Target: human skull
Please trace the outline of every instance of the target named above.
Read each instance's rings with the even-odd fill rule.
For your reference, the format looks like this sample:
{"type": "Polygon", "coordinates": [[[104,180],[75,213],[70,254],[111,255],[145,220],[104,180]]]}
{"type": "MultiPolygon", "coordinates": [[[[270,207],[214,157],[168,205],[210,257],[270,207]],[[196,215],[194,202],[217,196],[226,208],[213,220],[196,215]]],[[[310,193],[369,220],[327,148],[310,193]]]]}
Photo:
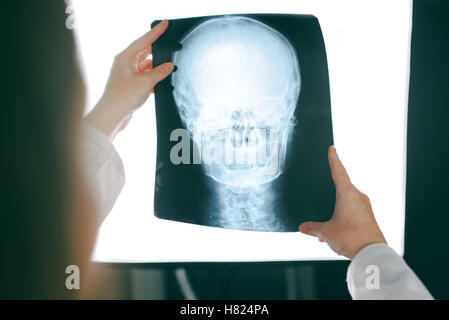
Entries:
{"type": "Polygon", "coordinates": [[[284,36],[270,27],[254,19],[236,16],[210,18],[196,27],[181,40],[182,49],[174,53],[173,62],[178,69],[172,75],[173,94],[181,119],[201,153],[203,166],[205,173],[219,183],[236,188],[249,188],[267,183],[275,179],[282,173],[288,141],[295,122],[294,113],[300,90],[300,73],[298,60],[294,48],[284,36]]]}

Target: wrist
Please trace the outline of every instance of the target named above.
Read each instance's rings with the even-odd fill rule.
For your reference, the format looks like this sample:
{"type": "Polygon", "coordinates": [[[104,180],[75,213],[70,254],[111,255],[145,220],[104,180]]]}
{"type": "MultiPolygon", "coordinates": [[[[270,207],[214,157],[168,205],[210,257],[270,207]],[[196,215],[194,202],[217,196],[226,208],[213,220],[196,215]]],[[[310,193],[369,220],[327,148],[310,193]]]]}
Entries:
{"type": "Polygon", "coordinates": [[[97,129],[103,132],[109,139],[113,140],[115,136],[119,130],[120,126],[123,121],[128,115],[124,112],[125,108],[119,108],[118,106],[108,102],[102,97],[92,110],[85,118],[88,123],[97,129]]]}
{"type": "Polygon", "coordinates": [[[376,244],[382,243],[387,245],[387,243],[384,239],[378,238],[380,239],[374,239],[365,241],[355,248],[350,255],[350,257],[348,254],[348,258],[351,260],[352,260],[365,248],[371,245],[376,244]]]}

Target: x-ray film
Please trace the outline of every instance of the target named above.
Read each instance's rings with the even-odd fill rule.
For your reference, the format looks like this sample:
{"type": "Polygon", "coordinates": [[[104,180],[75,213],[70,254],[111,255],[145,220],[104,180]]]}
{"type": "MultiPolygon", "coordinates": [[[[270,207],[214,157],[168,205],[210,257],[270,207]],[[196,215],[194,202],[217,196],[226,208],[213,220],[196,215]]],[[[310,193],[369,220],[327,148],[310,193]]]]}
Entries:
{"type": "Polygon", "coordinates": [[[288,232],[297,231],[300,223],[307,220],[324,221],[331,216],[336,198],[327,158],[327,149],[333,142],[328,69],[324,43],[318,19],[311,15],[243,14],[170,20],[168,29],[153,45],[152,50],[154,66],[171,60],[175,65],[175,71],[155,87],[157,134],[157,161],[154,203],[156,217],[182,222],[232,229],[255,231],[288,232]]]}

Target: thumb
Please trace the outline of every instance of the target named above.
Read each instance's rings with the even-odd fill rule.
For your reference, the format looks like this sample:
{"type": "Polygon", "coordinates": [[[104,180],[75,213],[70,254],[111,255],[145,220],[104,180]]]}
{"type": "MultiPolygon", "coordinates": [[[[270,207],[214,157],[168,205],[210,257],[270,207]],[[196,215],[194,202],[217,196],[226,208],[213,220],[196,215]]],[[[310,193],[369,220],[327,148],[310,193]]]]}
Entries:
{"type": "Polygon", "coordinates": [[[142,75],[145,79],[146,86],[150,88],[152,88],[158,83],[164,79],[172,72],[174,67],[173,63],[169,62],[160,65],[154,68],[150,71],[143,74],[142,75]]]}
{"type": "Polygon", "coordinates": [[[299,227],[299,231],[305,234],[321,238],[323,238],[323,233],[326,222],[317,222],[309,221],[302,223],[299,227]]]}
{"type": "Polygon", "coordinates": [[[338,155],[334,146],[330,146],[328,150],[328,155],[329,163],[333,180],[336,188],[337,193],[347,188],[352,186],[350,179],[346,170],[338,155]]]}

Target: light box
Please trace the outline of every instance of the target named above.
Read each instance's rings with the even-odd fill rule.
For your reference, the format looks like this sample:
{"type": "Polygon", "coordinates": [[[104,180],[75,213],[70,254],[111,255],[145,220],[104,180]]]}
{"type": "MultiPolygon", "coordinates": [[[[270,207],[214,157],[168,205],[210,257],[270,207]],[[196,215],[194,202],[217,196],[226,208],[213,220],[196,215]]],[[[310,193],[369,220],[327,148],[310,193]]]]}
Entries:
{"type": "MultiPolygon", "coordinates": [[[[409,62],[412,1],[334,1],[330,0],[284,1],[229,1],[223,2],[197,1],[193,2],[107,1],[72,1],[75,12],[77,40],[88,90],[88,111],[92,108],[103,92],[114,56],[136,39],[149,30],[152,21],[164,18],[170,19],[209,15],[255,13],[313,14],[319,19],[325,43],[329,69],[333,130],[335,146],[355,185],[370,197],[375,215],[389,245],[403,255],[405,204],[406,122],[409,73],[409,62]]],[[[343,258],[315,238],[298,233],[279,233],[229,230],[158,219],[153,216],[153,206],[156,159],[156,131],[154,99],[151,95],[145,105],[137,111],[128,127],[116,137],[114,143],[124,163],[127,180],[125,186],[112,211],[101,226],[92,259],[96,261],[113,262],[243,262],[266,261],[332,260],[343,258]]]]}

